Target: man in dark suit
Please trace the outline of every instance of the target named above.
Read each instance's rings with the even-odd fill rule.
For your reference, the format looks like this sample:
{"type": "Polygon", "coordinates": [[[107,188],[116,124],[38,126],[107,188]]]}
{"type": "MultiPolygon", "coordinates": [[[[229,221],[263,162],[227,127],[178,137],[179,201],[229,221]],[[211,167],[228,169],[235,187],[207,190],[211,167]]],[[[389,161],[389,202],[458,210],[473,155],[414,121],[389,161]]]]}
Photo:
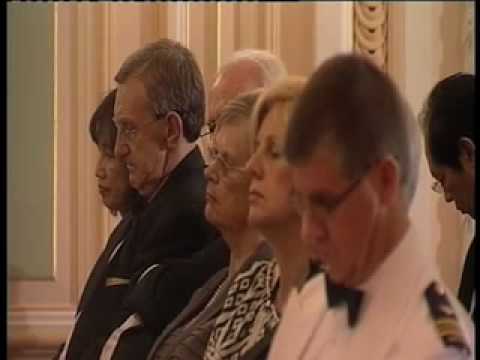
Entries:
{"type": "MultiPolygon", "coordinates": [[[[447,202],[454,201],[456,207],[459,211],[476,219],[474,194],[475,190],[475,151],[474,128],[474,75],[461,73],[457,73],[446,78],[435,85],[426,101],[422,115],[423,128],[427,158],[432,175],[436,180],[432,187],[434,191],[443,194],[447,202]]],[[[476,324],[475,283],[475,267],[474,262],[476,243],[475,236],[468,250],[464,264],[458,296],[476,324]]]]}
{"type": "Polygon", "coordinates": [[[62,359],[140,359],[145,358],[156,336],[186,305],[192,293],[228,262],[228,250],[223,242],[217,239],[217,231],[206,222],[204,216],[205,192],[204,163],[199,150],[195,144],[204,121],[205,105],[204,87],[200,71],[192,53],[177,42],[165,39],[148,45],[128,57],[115,77],[118,87],[113,118],[117,129],[115,148],[115,156],[126,164],[129,174],[129,182],[145,200],[145,207],[132,218],[121,245],[113,255],[105,271],[105,281],[90,297],[82,313],[78,314],[75,326],[62,359]]]}

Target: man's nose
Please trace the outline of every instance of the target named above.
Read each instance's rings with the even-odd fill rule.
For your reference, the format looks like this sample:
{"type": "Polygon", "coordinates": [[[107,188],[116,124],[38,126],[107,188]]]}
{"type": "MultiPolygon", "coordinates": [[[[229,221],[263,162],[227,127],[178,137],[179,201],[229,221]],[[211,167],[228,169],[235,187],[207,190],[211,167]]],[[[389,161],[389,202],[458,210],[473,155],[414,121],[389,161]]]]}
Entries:
{"type": "Polygon", "coordinates": [[[204,171],[206,180],[213,183],[218,183],[218,177],[217,172],[214,167],[216,166],[216,161],[210,161],[208,165],[205,169],[204,171]]]}
{"type": "MultiPolygon", "coordinates": [[[[316,220],[312,215],[312,213],[309,208],[302,210],[301,217],[301,235],[302,241],[306,244],[312,244],[322,239],[326,236],[327,232],[324,225],[319,223],[317,218],[316,220]]],[[[315,256],[317,254],[310,254],[311,256],[315,256]]],[[[308,248],[311,249],[311,247],[308,248]]]]}
{"type": "Polygon", "coordinates": [[[257,151],[255,151],[247,162],[245,166],[245,168],[248,174],[253,178],[254,178],[258,179],[262,177],[262,172],[260,164],[260,160],[257,151]]]}
{"type": "Polygon", "coordinates": [[[106,173],[104,165],[101,157],[98,161],[96,167],[95,172],[95,176],[99,179],[105,179],[106,175],[106,173]]]}
{"type": "Polygon", "coordinates": [[[127,144],[123,142],[122,142],[117,139],[114,151],[115,158],[116,157],[120,159],[124,159],[129,153],[129,148],[127,144]]]}

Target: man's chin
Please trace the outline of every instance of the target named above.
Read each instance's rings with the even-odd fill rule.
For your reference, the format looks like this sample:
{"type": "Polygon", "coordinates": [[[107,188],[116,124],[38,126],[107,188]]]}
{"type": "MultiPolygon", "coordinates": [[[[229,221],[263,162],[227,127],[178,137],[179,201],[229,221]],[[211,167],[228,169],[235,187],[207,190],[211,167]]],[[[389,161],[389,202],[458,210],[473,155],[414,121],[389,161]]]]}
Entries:
{"type": "Polygon", "coordinates": [[[129,176],[129,183],[132,188],[136,190],[141,194],[142,194],[143,183],[137,177],[130,175],[129,176]]]}

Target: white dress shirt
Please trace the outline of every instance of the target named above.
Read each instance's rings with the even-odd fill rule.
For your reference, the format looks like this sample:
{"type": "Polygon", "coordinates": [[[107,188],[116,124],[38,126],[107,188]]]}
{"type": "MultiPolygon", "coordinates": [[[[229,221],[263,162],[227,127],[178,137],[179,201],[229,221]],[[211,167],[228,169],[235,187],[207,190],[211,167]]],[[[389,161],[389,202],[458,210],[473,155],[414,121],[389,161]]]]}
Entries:
{"type": "Polygon", "coordinates": [[[445,287],[439,276],[433,252],[428,243],[416,237],[414,229],[410,227],[407,234],[369,279],[358,287],[364,294],[358,321],[353,327],[349,326],[347,319],[348,312],[344,305],[329,309],[326,298],[324,275],[320,274],[310,280],[299,293],[295,290],[291,293],[269,354],[268,360],[282,360],[363,359],[367,360],[386,359],[474,359],[474,342],[473,325],[470,318],[456,298],[445,287]],[[436,283],[440,292],[444,292],[456,316],[460,335],[466,345],[464,349],[446,345],[439,333],[435,320],[430,313],[430,309],[425,292],[432,282],[436,283]]]}

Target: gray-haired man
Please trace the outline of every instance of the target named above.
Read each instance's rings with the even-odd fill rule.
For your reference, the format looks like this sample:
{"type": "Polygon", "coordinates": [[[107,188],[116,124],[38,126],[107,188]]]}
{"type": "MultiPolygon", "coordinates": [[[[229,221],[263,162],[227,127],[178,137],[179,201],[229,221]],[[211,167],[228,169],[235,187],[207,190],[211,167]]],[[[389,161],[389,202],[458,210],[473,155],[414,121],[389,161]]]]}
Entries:
{"type": "Polygon", "coordinates": [[[195,144],[204,121],[205,105],[205,92],[200,70],[191,52],[176,41],[162,39],[135,52],[125,60],[115,78],[118,86],[113,119],[118,129],[114,155],[126,163],[131,184],[142,196],[147,203],[140,213],[132,218],[129,228],[119,240],[117,249],[109,261],[107,272],[81,313],[63,355],[67,359],[122,359],[145,358],[155,338],[189,301],[192,293],[214,274],[228,263],[228,250],[223,242],[217,238],[217,231],[206,222],[204,215],[205,193],[204,163],[199,149],[195,144]]]}

